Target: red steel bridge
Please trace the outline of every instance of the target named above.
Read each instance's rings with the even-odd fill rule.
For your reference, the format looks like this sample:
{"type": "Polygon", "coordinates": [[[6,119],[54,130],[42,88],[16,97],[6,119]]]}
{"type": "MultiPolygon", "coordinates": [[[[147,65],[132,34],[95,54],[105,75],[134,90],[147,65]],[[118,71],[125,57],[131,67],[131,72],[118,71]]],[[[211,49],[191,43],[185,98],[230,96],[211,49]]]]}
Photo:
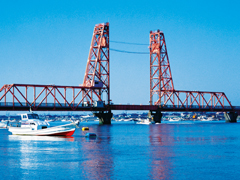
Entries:
{"type": "Polygon", "coordinates": [[[169,61],[164,33],[158,30],[154,32],[150,31],[150,41],[149,45],[150,55],[150,105],[112,105],[110,98],[110,91],[109,44],[109,23],[96,24],[94,29],[88,59],[83,84],[78,86],[39,85],[33,84],[5,84],[0,90],[0,111],[28,111],[30,108],[34,111],[93,111],[95,116],[99,117],[101,123],[106,124],[111,124],[112,110],[148,110],[154,121],[161,123],[162,111],[201,111],[206,112],[211,111],[222,112],[226,112],[226,118],[231,122],[236,122],[237,115],[240,114],[240,107],[232,106],[224,92],[187,91],[175,90],[172,77],[169,61]]]}

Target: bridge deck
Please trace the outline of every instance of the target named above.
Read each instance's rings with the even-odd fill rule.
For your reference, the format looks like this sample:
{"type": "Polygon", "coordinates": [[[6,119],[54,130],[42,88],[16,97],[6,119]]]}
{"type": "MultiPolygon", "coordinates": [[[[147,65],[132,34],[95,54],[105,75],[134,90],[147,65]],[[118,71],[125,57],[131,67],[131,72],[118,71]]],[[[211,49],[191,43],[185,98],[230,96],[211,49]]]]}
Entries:
{"type": "MultiPolygon", "coordinates": [[[[240,113],[240,106],[224,106],[224,108],[221,106],[210,107],[208,106],[203,107],[194,105],[190,106],[183,106],[183,107],[171,105],[160,106],[156,105],[128,105],[130,104],[124,105],[120,104],[110,105],[106,105],[103,107],[83,106],[84,105],[73,104],[70,106],[63,103],[64,104],[44,103],[43,103],[39,105],[35,103],[35,106],[31,106],[31,110],[38,111],[98,111],[119,110],[141,110],[150,111],[148,110],[154,111],[158,110],[163,111],[174,111],[178,112],[191,111],[197,111],[204,112],[202,111],[209,112],[207,111],[224,112],[234,112],[239,111],[240,113]]],[[[6,102],[8,103],[0,103],[0,111],[28,111],[30,108],[29,104],[25,105],[23,104],[25,103],[12,103],[6,102]]]]}

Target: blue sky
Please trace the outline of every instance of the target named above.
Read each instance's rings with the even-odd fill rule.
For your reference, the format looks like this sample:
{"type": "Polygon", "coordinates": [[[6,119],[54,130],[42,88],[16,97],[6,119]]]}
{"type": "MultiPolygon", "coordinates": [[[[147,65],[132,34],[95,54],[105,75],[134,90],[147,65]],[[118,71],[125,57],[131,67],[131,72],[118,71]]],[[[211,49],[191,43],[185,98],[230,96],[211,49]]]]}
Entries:
{"type": "MultiPolygon", "coordinates": [[[[82,84],[84,76],[94,25],[105,22],[110,22],[110,41],[118,41],[148,44],[150,30],[162,30],[165,35],[170,63],[175,89],[180,90],[216,91],[225,92],[233,105],[240,105],[239,91],[240,87],[240,75],[239,71],[240,65],[240,24],[239,1],[186,1],[169,0],[165,1],[79,1],[44,1],[6,1],[0,0],[0,60],[1,64],[0,79],[0,85],[16,83],[41,84],[72,85],[82,84]]],[[[110,51],[110,85],[112,101],[117,104],[148,104],[150,87],[149,68],[149,55],[127,54],[110,51]]],[[[149,52],[148,46],[138,46],[112,43],[109,48],[132,51],[149,52]]]]}

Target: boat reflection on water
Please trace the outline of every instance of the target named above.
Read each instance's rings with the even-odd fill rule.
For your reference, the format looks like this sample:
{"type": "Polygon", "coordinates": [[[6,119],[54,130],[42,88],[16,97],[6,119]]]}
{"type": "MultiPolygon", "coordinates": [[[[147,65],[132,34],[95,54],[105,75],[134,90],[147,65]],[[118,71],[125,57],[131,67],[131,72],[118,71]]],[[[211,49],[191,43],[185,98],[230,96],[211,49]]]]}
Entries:
{"type": "Polygon", "coordinates": [[[73,142],[74,141],[74,137],[70,136],[71,137],[61,136],[27,136],[13,135],[9,135],[8,138],[11,141],[69,141],[73,142]]]}

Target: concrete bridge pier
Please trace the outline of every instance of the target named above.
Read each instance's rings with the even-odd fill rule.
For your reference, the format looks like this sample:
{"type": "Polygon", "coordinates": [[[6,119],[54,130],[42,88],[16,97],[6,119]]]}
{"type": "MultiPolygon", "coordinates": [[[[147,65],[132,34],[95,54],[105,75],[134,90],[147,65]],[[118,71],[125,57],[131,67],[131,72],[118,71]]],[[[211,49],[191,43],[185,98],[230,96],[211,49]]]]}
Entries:
{"type": "Polygon", "coordinates": [[[107,112],[102,111],[96,112],[93,113],[93,115],[99,118],[99,124],[111,124],[111,119],[113,115],[113,113],[111,111],[111,110],[107,112]]]}
{"type": "Polygon", "coordinates": [[[225,120],[225,122],[230,123],[236,123],[237,121],[238,113],[236,112],[227,112],[229,113],[225,112],[224,114],[225,120]]]}
{"type": "Polygon", "coordinates": [[[156,110],[158,111],[149,111],[148,116],[150,120],[150,121],[154,121],[156,123],[161,123],[162,114],[160,110],[156,110]]]}

